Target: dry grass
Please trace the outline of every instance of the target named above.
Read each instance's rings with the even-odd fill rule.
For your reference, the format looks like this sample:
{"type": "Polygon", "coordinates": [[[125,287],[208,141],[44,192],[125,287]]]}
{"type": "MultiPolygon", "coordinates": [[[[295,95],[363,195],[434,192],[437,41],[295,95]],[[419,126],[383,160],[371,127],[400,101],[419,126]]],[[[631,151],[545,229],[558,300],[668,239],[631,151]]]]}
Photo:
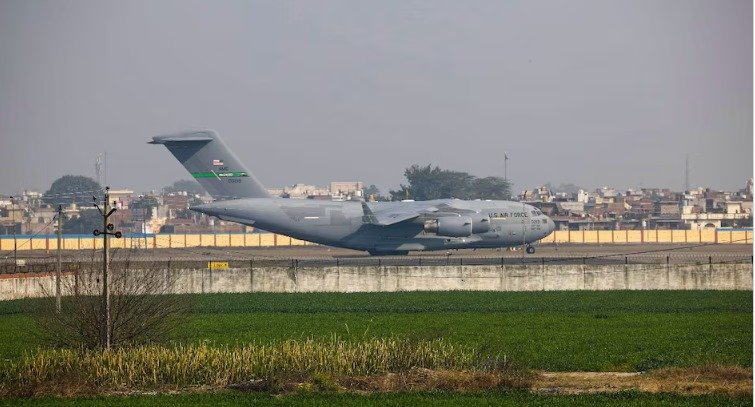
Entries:
{"type": "Polygon", "coordinates": [[[414,368],[453,370],[473,369],[478,362],[476,355],[468,349],[439,340],[427,341],[415,341],[392,339],[375,339],[357,343],[334,339],[329,342],[305,341],[287,341],[261,345],[253,344],[235,347],[213,347],[206,344],[177,346],[173,347],[149,346],[116,349],[112,351],[56,349],[40,350],[36,353],[6,364],[0,371],[0,395],[29,396],[47,394],[71,395],[104,389],[111,391],[158,389],[204,386],[218,387],[261,379],[271,380],[281,378],[362,376],[405,371],[414,368]]]}
{"type": "Polygon", "coordinates": [[[738,397],[752,396],[752,369],[735,366],[708,365],[699,367],[683,368],[665,368],[647,373],[585,372],[541,372],[534,381],[533,390],[542,393],[571,394],[600,393],[633,390],[651,393],[670,393],[687,395],[722,394],[738,397]]]}
{"type": "Polygon", "coordinates": [[[441,370],[433,370],[421,368],[415,368],[405,372],[357,377],[344,377],[337,380],[341,387],[352,391],[367,392],[435,391],[439,390],[455,392],[471,392],[509,388],[528,388],[532,383],[533,375],[525,371],[516,370],[502,371],[493,371],[467,370],[463,371],[441,370]]]}
{"type": "Polygon", "coordinates": [[[643,376],[639,387],[641,391],[654,393],[663,392],[697,395],[706,394],[723,394],[740,397],[745,396],[752,396],[753,380],[752,369],[735,366],[708,365],[700,367],[686,368],[664,368],[643,376]]]}

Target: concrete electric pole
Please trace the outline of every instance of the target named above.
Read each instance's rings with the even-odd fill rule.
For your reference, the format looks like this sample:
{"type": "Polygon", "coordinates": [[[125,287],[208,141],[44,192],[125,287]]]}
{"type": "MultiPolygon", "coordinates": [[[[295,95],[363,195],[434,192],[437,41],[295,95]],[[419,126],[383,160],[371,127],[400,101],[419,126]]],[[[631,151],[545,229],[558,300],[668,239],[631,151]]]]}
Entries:
{"type": "Polygon", "coordinates": [[[62,257],[62,238],[63,216],[62,205],[59,205],[58,209],[57,222],[57,258],[56,277],[55,281],[56,287],[55,286],[56,304],[56,312],[59,313],[61,312],[61,279],[62,257]]]}
{"type": "Polygon", "coordinates": [[[13,234],[14,246],[14,271],[15,273],[17,266],[18,268],[17,249],[17,239],[16,235],[15,216],[15,212],[14,197],[10,196],[11,203],[12,223],[13,234]]]}
{"type": "Polygon", "coordinates": [[[114,228],[113,224],[108,222],[110,215],[118,209],[115,208],[109,209],[109,187],[105,188],[104,204],[102,210],[96,203],[96,197],[94,197],[95,201],[95,205],[100,213],[103,217],[103,224],[104,230],[100,232],[97,228],[93,232],[94,236],[103,235],[103,275],[102,298],[102,319],[103,323],[101,335],[101,346],[105,349],[110,349],[111,336],[110,323],[110,295],[108,283],[109,259],[109,240],[108,236],[112,235],[119,239],[122,235],[120,231],[112,232],[114,228]]]}

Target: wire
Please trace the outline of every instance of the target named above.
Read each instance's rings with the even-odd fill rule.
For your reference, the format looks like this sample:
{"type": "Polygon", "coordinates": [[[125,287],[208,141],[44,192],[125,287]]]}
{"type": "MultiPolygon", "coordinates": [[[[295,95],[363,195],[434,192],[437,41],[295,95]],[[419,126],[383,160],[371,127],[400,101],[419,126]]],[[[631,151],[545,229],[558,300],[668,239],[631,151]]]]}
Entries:
{"type": "Polygon", "coordinates": [[[41,229],[32,235],[27,239],[25,239],[21,245],[16,244],[16,247],[3,255],[0,255],[2,257],[7,259],[8,256],[16,252],[28,243],[30,243],[32,239],[40,234],[41,234],[41,232],[45,230],[57,219],[57,215],[56,215],[41,229]]]}

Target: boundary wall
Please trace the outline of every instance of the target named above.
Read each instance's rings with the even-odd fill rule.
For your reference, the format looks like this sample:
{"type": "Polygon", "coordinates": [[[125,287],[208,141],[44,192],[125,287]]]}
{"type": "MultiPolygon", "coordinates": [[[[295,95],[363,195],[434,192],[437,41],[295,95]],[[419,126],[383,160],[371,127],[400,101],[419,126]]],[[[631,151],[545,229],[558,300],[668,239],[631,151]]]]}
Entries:
{"type": "MultiPolygon", "coordinates": [[[[274,267],[213,269],[181,268],[161,269],[157,277],[174,282],[172,293],[271,292],[386,292],[409,291],[552,291],[575,290],[752,290],[752,264],[711,264],[707,265],[669,265],[663,266],[629,265],[455,266],[392,266],[301,268],[274,267]]],[[[47,296],[54,292],[55,278],[53,272],[45,274],[0,278],[0,300],[47,296]]],[[[73,292],[73,274],[69,272],[63,276],[63,295],[73,292]]],[[[99,290],[98,284],[92,282],[84,285],[99,290]]],[[[137,278],[142,270],[129,270],[137,278]]]]}
{"type": "Polygon", "coordinates": [[[593,231],[581,230],[579,231],[555,231],[539,242],[542,243],[568,243],[591,244],[653,243],[674,244],[715,243],[724,244],[734,243],[739,244],[753,244],[753,230],[631,230],[593,231]]]}
{"type": "MultiPolygon", "coordinates": [[[[539,243],[609,244],[645,243],[680,244],[714,243],[719,244],[753,244],[753,231],[749,230],[645,230],[583,231],[554,231],[539,243]]],[[[313,243],[273,233],[221,233],[217,234],[156,234],[143,237],[125,237],[120,239],[110,238],[112,248],[181,248],[204,247],[263,247],[315,245],[313,243]]],[[[57,250],[57,237],[49,235],[34,237],[20,235],[16,238],[19,251],[32,250],[57,250]]],[[[63,250],[75,250],[102,249],[102,238],[87,235],[63,236],[62,241],[63,250]]],[[[14,238],[5,236],[0,238],[0,251],[12,251],[14,247],[14,238]]]]}

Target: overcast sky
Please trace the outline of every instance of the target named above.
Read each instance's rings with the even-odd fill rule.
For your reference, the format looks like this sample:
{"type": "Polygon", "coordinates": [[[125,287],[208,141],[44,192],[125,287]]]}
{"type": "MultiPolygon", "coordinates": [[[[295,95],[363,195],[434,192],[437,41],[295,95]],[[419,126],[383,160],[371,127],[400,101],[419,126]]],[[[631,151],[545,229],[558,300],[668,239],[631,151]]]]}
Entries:
{"type": "Polygon", "coordinates": [[[96,154],[107,150],[108,184],[115,188],[157,189],[189,175],[163,147],[145,144],[152,136],[187,129],[214,128],[264,184],[275,187],[300,182],[324,185],[333,180],[375,183],[385,192],[403,181],[403,169],[414,163],[429,163],[482,176],[504,174],[503,152],[509,152],[508,175],[518,190],[545,183],[574,183],[584,187],[683,187],[685,155],[690,154],[692,185],[739,190],[753,174],[752,2],[711,0],[537,1],[135,1],[0,1],[0,193],[14,193],[26,188],[45,191],[54,179],[67,173],[93,176],[96,154]]]}

